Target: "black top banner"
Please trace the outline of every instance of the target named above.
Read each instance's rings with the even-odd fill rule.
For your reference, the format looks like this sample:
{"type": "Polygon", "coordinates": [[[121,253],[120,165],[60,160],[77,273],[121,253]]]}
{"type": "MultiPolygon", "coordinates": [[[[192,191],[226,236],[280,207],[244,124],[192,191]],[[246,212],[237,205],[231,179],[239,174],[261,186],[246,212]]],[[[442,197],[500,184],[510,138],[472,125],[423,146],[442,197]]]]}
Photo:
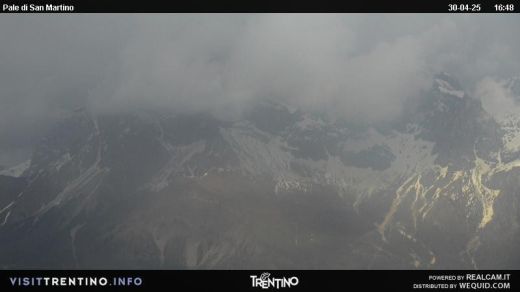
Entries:
{"type": "Polygon", "coordinates": [[[496,0],[492,1],[464,0],[437,0],[433,1],[419,0],[399,0],[357,1],[335,0],[308,1],[294,0],[250,0],[246,1],[228,0],[169,1],[163,0],[132,1],[114,0],[21,0],[0,0],[1,13],[175,13],[179,12],[194,13],[224,12],[241,13],[268,12],[321,12],[330,13],[334,12],[351,13],[515,13],[519,11],[519,0],[496,0]]]}

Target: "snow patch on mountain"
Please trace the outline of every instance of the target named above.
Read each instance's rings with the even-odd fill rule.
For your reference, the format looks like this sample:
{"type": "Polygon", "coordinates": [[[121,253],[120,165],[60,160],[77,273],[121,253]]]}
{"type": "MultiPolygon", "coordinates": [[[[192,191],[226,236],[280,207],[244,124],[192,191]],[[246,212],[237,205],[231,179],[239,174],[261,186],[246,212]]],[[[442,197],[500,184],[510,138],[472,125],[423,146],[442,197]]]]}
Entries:
{"type": "Polygon", "coordinates": [[[448,82],[444,80],[436,78],[435,81],[438,87],[437,87],[441,92],[445,94],[454,96],[460,98],[464,98],[465,94],[463,90],[458,90],[454,89],[452,85],[448,82]]]}
{"type": "Polygon", "coordinates": [[[193,156],[199,153],[203,153],[205,149],[206,145],[205,141],[200,141],[186,145],[174,147],[170,144],[163,141],[163,144],[170,154],[170,158],[148,186],[153,191],[157,192],[162,190],[168,186],[173,175],[178,174],[182,174],[186,177],[196,177],[194,170],[188,163],[193,156]]]}
{"type": "Polygon", "coordinates": [[[31,162],[30,159],[19,164],[7,169],[0,171],[0,175],[15,177],[21,177],[25,171],[29,168],[31,162]]]}
{"type": "Polygon", "coordinates": [[[54,166],[57,171],[58,171],[66,164],[70,161],[72,160],[70,153],[64,153],[59,159],[54,162],[54,166]]]}
{"type": "Polygon", "coordinates": [[[240,168],[250,175],[271,175],[275,177],[295,178],[290,169],[290,161],[295,158],[287,151],[283,150],[290,147],[279,137],[260,131],[250,124],[246,122],[237,124],[235,127],[227,128],[221,128],[220,132],[224,139],[230,144],[232,148],[238,156],[240,163],[240,168]]]}
{"type": "Polygon", "coordinates": [[[508,115],[507,117],[499,121],[503,130],[505,131],[503,138],[504,147],[506,151],[513,152],[520,151],[520,115],[508,115]]]}

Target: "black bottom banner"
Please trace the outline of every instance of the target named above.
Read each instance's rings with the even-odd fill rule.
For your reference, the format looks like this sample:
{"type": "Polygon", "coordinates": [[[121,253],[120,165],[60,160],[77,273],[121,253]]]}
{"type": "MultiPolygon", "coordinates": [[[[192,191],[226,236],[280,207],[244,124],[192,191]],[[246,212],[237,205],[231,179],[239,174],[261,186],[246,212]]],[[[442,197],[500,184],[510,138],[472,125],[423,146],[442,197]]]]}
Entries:
{"type": "Polygon", "coordinates": [[[519,291],[520,271],[488,271],[414,270],[374,270],[370,271],[352,270],[311,270],[204,270],[119,270],[6,270],[0,272],[0,291],[36,291],[40,290],[65,291],[77,290],[90,291],[158,291],[162,290],[175,291],[250,291],[280,290],[285,291],[358,291],[362,290],[379,291],[387,290],[398,291],[519,291]]]}

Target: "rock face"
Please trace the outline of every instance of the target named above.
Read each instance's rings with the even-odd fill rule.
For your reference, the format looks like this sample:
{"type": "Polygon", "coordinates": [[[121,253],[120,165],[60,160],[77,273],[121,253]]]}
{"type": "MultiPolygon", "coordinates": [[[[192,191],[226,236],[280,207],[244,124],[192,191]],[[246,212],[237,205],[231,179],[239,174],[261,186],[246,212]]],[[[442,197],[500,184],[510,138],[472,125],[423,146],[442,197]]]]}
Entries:
{"type": "Polygon", "coordinates": [[[484,111],[479,101],[468,95],[453,77],[442,73],[434,80],[432,89],[412,104],[401,120],[382,126],[364,126],[271,102],[260,102],[235,121],[223,121],[205,113],[182,115],[153,112],[94,114],[84,110],[75,112],[46,135],[34,152],[29,166],[19,178],[0,176],[0,263],[3,268],[165,268],[198,269],[357,268],[520,268],[520,194],[520,138],[520,124],[513,118],[498,122],[484,111]]]}

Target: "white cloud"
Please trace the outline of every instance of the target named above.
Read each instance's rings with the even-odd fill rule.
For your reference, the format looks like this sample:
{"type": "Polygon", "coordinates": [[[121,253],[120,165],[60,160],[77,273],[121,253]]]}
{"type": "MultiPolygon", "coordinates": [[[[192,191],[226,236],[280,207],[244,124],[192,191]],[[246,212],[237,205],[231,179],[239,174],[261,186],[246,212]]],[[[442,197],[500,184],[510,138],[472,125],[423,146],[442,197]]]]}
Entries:
{"type": "Polygon", "coordinates": [[[515,101],[511,91],[505,86],[505,82],[502,80],[497,80],[491,77],[486,77],[479,82],[476,86],[475,92],[475,96],[480,99],[485,110],[495,117],[500,119],[512,114],[518,114],[520,111],[520,106],[515,101]]]}
{"type": "Polygon", "coordinates": [[[415,96],[431,83],[431,75],[440,71],[449,71],[470,87],[485,76],[499,76],[503,78],[519,72],[520,60],[515,54],[520,50],[519,18],[506,15],[440,15],[380,14],[376,15],[350,14],[215,14],[162,15],[70,15],[57,17],[46,15],[6,16],[0,19],[0,149],[18,148],[33,141],[25,137],[38,135],[44,127],[54,122],[60,110],[88,104],[99,110],[126,110],[130,108],[156,107],[182,111],[210,110],[222,114],[237,114],[252,101],[263,98],[278,99],[304,107],[316,108],[352,119],[370,122],[386,121],[398,115],[406,98],[415,96]]]}

